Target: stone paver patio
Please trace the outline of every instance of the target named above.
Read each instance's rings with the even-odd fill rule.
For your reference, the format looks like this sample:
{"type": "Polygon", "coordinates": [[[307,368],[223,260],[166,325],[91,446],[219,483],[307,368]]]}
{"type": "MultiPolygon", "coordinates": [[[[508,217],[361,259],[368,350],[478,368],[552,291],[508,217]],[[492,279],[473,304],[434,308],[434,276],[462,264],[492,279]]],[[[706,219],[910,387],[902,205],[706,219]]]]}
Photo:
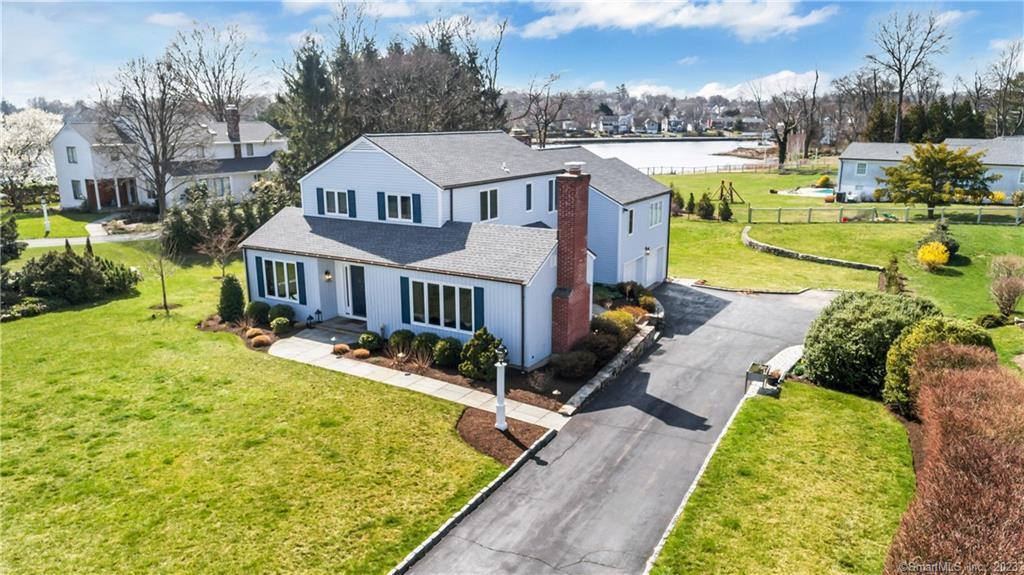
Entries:
{"type": "MultiPolygon", "coordinates": [[[[495,411],[496,397],[489,393],[464,387],[435,379],[334,355],[331,337],[338,337],[338,343],[345,341],[339,334],[313,328],[303,330],[294,336],[275,342],[269,349],[270,355],[301,362],[394,386],[407,389],[491,412],[495,411]]],[[[570,419],[558,413],[506,398],[506,417],[556,430],[561,429],[570,419]]]]}

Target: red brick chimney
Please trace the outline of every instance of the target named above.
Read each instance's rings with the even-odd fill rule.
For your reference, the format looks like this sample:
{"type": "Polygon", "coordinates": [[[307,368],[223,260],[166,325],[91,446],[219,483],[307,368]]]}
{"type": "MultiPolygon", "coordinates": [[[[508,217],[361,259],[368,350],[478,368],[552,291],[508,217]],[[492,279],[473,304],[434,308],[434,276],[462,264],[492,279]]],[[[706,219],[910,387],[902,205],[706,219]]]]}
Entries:
{"type": "Polygon", "coordinates": [[[558,221],[557,268],[557,284],[553,295],[552,346],[554,353],[566,353],[588,334],[591,314],[590,289],[587,280],[588,251],[587,244],[589,174],[582,173],[583,162],[566,162],[567,172],[556,176],[558,221]]]}
{"type": "Polygon", "coordinates": [[[225,105],[225,118],[228,140],[234,143],[234,158],[242,158],[242,153],[240,139],[240,115],[237,105],[231,104],[225,105]]]}

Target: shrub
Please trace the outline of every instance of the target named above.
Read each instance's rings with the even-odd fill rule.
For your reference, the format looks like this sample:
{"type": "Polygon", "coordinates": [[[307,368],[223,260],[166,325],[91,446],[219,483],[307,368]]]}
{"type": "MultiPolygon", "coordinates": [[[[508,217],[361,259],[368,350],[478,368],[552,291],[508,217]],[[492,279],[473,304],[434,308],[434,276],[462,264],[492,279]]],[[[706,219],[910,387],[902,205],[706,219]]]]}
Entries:
{"type": "Polygon", "coordinates": [[[804,357],[807,377],[819,385],[873,397],[880,396],[885,373],[886,355],[893,342],[905,328],[927,317],[939,315],[938,309],[931,301],[874,292],[848,292],[840,295],[829,304],[811,325],[806,337],[804,357]]]}
{"type": "Polygon", "coordinates": [[[685,209],[686,213],[691,214],[691,215],[695,213],[695,201],[693,193],[691,192],[686,203],[686,207],[685,209]]]}
{"type": "Polygon", "coordinates": [[[244,335],[245,339],[250,339],[258,336],[263,334],[263,330],[258,328],[253,327],[245,330],[244,335]]]}
{"type": "Polygon", "coordinates": [[[350,345],[343,343],[333,345],[332,353],[336,355],[345,355],[351,351],[350,345]]]}
{"type": "Polygon", "coordinates": [[[710,197],[707,193],[703,193],[696,207],[696,213],[698,217],[704,220],[714,220],[715,209],[710,197]]]}
{"type": "MultiPolygon", "coordinates": [[[[911,371],[911,380],[918,379],[917,383],[928,374],[936,373],[942,370],[966,370],[984,367],[998,367],[998,355],[990,348],[959,344],[940,342],[927,345],[918,350],[916,359],[911,371]]],[[[916,388],[920,390],[920,384],[916,388]]]]}
{"type": "Polygon", "coordinates": [[[892,255],[887,266],[881,274],[879,286],[879,290],[889,294],[899,295],[905,292],[906,288],[906,277],[901,274],[899,270],[899,263],[896,255],[892,255]]]}
{"type": "Polygon", "coordinates": [[[271,322],[278,318],[284,318],[290,320],[294,320],[295,313],[293,308],[286,304],[276,304],[269,308],[268,315],[268,320],[271,322]]]}
{"type": "Polygon", "coordinates": [[[963,320],[941,316],[927,318],[905,329],[895,341],[887,353],[885,378],[882,396],[885,403],[901,414],[908,417],[917,417],[916,407],[918,390],[910,385],[910,372],[919,350],[926,345],[942,342],[980,346],[994,349],[992,339],[983,328],[963,320]]]}
{"type": "Polygon", "coordinates": [[[992,329],[1010,325],[1011,321],[1009,317],[998,314],[985,314],[975,318],[974,323],[979,326],[986,329],[992,329]]]}
{"type": "Polygon", "coordinates": [[[832,186],[831,180],[828,175],[823,175],[815,182],[815,187],[822,188],[828,188],[832,186]]]}
{"type": "Polygon", "coordinates": [[[1011,197],[1011,202],[1014,206],[1019,207],[1024,206],[1024,190],[1018,190],[1013,193],[1011,197]]]}
{"type": "Polygon", "coordinates": [[[242,318],[244,311],[244,295],[239,280],[233,275],[226,275],[221,282],[220,295],[217,311],[223,322],[233,322],[242,318]]]}
{"type": "Polygon", "coordinates": [[[434,360],[436,364],[442,367],[452,367],[457,366],[461,358],[462,346],[461,341],[453,337],[448,337],[439,340],[435,345],[433,351],[434,360]]]}
{"type": "Polygon", "coordinates": [[[126,266],[101,258],[77,254],[72,251],[68,245],[64,251],[50,251],[27,261],[19,276],[19,292],[24,296],[33,296],[45,298],[61,298],[72,304],[90,303],[109,296],[122,294],[131,291],[141,278],[138,273],[126,266]]]}
{"type": "Polygon", "coordinates": [[[602,305],[607,302],[624,296],[616,288],[602,284],[594,284],[593,291],[593,302],[602,305]]]}
{"type": "Polygon", "coordinates": [[[5,310],[6,317],[6,321],[22,318],[40,315],[47,311],[61,307],[60,305],[52,305],[42,298],[34,297],[25,297],[5,310]]]}
{"type": "Polygon", "coordinates": [[[994,204],[1003,204],[1006,200],[1006,193],[997,191],[992,193],[991,200],[994,204]]]}
{"type": "Polygon", "coordinates": [[[929,271],[934,271],[948,263],[950,255],[947,249],[942,243],[936,242],[931,242],[925,244],[918,249],[916,259],[929,271]]]}
{"type": "Polygon", "coordinates": [[[718,211],[719,221],[729,221],[732,219],[733,215],[730,204],[724,200],[719,203],[718,211]]]}
{"type": "Polygon", "coordinates": [[[641,307],[637,306],[628,305],[615,308],[619,311],[623,311],[630,314],[634,319],[634,321],[638,321],[644,318],[647,314],[647,310],[641,307]]]}
{"type": "Polygon", "coordinates": [[[438,335],[428,332],[423,332],[416,335],[412,343],[412,351],[425,351],[432,353],[435,346],[440,339],[438,335]]]}
{"type": "Polygon", "coordinates": [[[630,280],[631,281],[622,282],[618,283],[616,287],[623,297],[629,299],[635,299],[647,292],[638,282],[630,280]]]}
{"type": "Polygon", "coordinates": [[[633,316],[626,312],[615,310],[611,310],[603,313],[592,319],[591,324],[591,328],[594,332],[609,334],[615,337],[621,346],[630,340],[635,334],[637,330],[633,316]]]}
{"type": "Polygon", "coordinates": [[[1000,256],[995,256],[990,263],[989,268],[989,276],[993,279],[1016,276],[1024,276],[1024,257],[1013,255],[1004,255],[1000,256]]]}
{"type": "Polygon", "coordinates": [[[269,315],[270,307],[267,303],[260,301],[250,301],[246,306],[244,315],[257,325],[265,325],[269,323],[269,315]]]}
{"type": "Polygon", "coordinates": [[[388,339],[388,343],[394,347],[404,349],[406,350],[411,349],[416,334],[410,330],[406,329],[400,329],[395,331],[394,331],[388,339]]]}
{"type": "Polygon", "coordinates": [[[278,317],[270,321],[270,327],[274,334],[279,335],[288,332],[292,326],[292,321],[284,317],[278,317]]]}
{"type": "Polygon", "coordinates": [[[946,249],[948,253],[948,257],[951,258],[957,254],[960,248],[959,242],[953,236],[949,230],[949,224],[943,221],[937,221],[934,225],[929,233],[918,242],[917,246],[918,250],[927,244],[934,242],[941,243],[946,249]]]}
{"type": "Polygon", "coordinates": [[[655,313],[657,309],[657,300],[653,296],[649,295],[645,295],[638,298],[639,306],[649,313],[655,313]]]}
{"type": "Polygon", "coordinates": [[[356,343],[359,348],[368,350],[372,352],[380,350],[383,345],[382,337],[378,333],[370,331],[366,331],[359,336],[356,343]]]}
{"type": "Polygon", "coordinates": [[[350,356],[355,359],[365,360],[372,356],[372,352],[365,348],[358,348],[353,350],[352,349],[350,356]]]}
{"type": "Polygon", "coordinates": [[[1014,312],[1017,304],[1024,295],[1024,277],[1012,276],[1014,277],[1005,277],[992,280],[990,288],[991,294],[1001,314],[1008,316],[1014,312]]]}
{"type": "Polygon", "coordinates": [[[4,214],[0,223],[0,259],[6,261],[18,258],[22,252],[27,247],[27,243],[18,241],[18,236],[17,221],[12,215],[4,214]]]}
{"type": "Polygon", "coordinates": [[[589,351],[572,351],[564,354],[556,354],[551,356],[550,362],[556,374],[560,377],[571,379],[576,379],[590,375],[593,371],[597,358],[595,354],[589,351]]]}
{"type": "Polygon", "coordinates": [[[502,342],[489,333],[486,327],[481,327],[465,345],[462,349],[461,356],[461,361],[458,367],[460,373],[469,378],[481,380],[494,380],[496,376],[496,369],[494,365],[497,360],[496,350],[502,342]]]}
{"type": "Polygon", "coordinates": [[[608,333],[590,333],[581,340],[580,345],[584,351],[588,351],[594,354],[598,360],[603,361],[609,360],[615,356],[621,347],[616,336],[608,333]]]}
{"type": "Polygon", "coordinates": [[[272,339],[267,335],[260,335],[249,340],[251,344],[254,348],[258,348],[270,346],[272,343],[272,339]]]}

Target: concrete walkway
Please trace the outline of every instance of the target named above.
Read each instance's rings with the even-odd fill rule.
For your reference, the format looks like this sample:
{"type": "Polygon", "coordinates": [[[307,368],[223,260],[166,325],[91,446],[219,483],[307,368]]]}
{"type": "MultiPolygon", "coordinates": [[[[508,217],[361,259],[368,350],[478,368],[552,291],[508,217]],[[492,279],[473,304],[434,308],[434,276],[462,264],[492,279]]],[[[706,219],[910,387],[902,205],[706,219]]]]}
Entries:
{"type": "MultiPolygon", "coordinates": [[[[336,334],[315,328],[304,330],[293,336],[276,342],[269,349],[270,355],[305,363],[394,386],[407,389],[491,412],[495,411],[496,397],[489,393],[414,374],[407,373],[362,361],[337,356],[332,353],[333,347],[329,339],[336,334]]],[[[506,417],[554,429],[560,429],[570,420],[561,414],[506,398],[506,417]]]]}
{"type": "MultiPolygon", "coordinates": [[[[129,233],[112,235],[92,236],[88,238],[93,245],[103,243],[118,243],[158,239],[161,232],[153,231],[151,232],[129,233]]],[[[42,247],[52,247],[65,245],[65,240],[74,246],[85,245],[87,237],[76,237],[66,238],[54,237],[52,238],[44,238],[20,240],[25,242],[29,248],[42,247]]]]}

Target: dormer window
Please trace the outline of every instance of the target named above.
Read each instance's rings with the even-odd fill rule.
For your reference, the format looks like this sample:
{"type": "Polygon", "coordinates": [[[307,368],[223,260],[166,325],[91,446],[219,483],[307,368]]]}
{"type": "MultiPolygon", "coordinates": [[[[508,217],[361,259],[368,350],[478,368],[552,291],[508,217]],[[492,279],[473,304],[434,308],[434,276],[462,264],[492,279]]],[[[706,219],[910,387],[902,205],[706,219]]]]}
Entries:
{"type": "Polygon", "coordinates": [[[254,145],[251,143],[247,143],[245,146],[245,155],[249,157],[255,156],[254,155],[254,145]]]}
{"type": "Polygon", "coordinates": [[[412,199],[411,195],[397,195],[389,194],[387,197],[387,217],[389,220],[412,221],[413,217],[412,212],[412,199]]]}

